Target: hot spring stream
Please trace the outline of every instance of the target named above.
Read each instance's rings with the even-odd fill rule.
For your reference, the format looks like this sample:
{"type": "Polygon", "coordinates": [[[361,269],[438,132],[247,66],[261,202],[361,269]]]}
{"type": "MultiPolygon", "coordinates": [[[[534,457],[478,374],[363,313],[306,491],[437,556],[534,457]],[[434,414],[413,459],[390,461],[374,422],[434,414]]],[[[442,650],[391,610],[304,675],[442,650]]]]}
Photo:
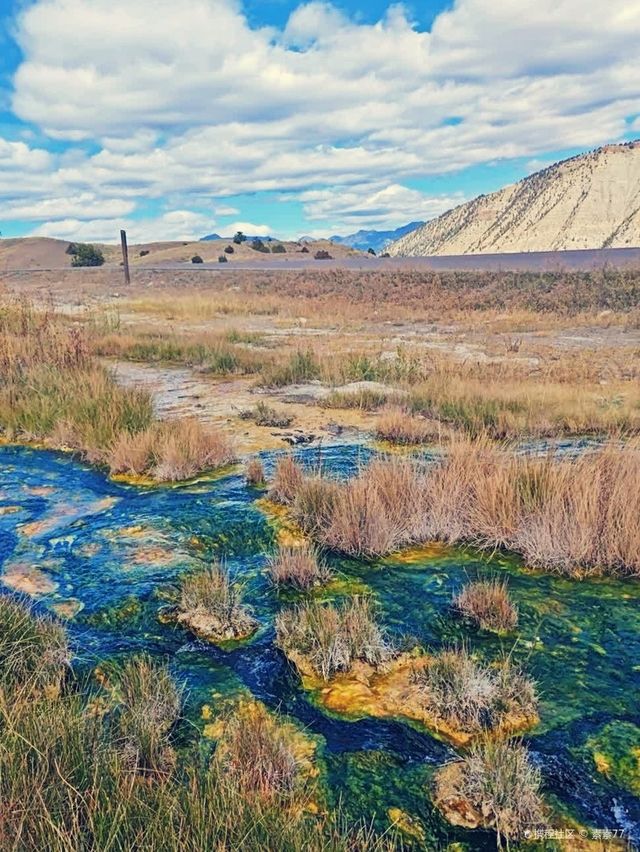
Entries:
{"type": "MultiPolygon", "coordinates": [[[[451,748],[424,731],[403,722],[331,717],[313,704],[274,642],[274,614],[291,596],[279,596],[264,576],[265,554],[274,547],[275,531],[255,502],[263,493],[247,487],[240,472],[181,486],[144,488],[110,482],[102,473],[64,455],[30,448],[0,448],[0,565],[5,592],[28,591],[44,607],[67,618],[79,669],[89,669],[100,661],[143,650],[168,659],[176,679],[186,684],[187,716],[203,728],[202,707],[247,692],[296,719],[319,739],[329,801],[340,802],[348,819],[365,818],[383,830],[389,826],[388,810],[397,807],[421,823],[425,839],[417,847],[439,847],[458,840],[471,849],[496,848],[492,835],[450,828],[429,803],[429,782],[437,766],[455,755],[451,748]],[[245,598],[262,624],[251,642],[226,651],[195,641],[186,631],[160,622],[157,614],[167,601],[162,596],[178,574],[215,556],[224,558],[231,572],[245,581],[245,598]]],[[[620,579],[572,580],[525,569],[517,558],[502,554],[485,555],[472,550],[433,547],[370,563],[340,559],[329,560],[344,579],[343,588],[371,592],[377,601],[380,620],[399,643],[417,639],[426,648],[463,641],[490,660],[509,650],[536,681],[541,695],[540,725],[526,738],[535,760],[543,771],[547,798],[555,808],[594,828],[624,829],[637,845],[640,839],[640,582],[620,579]],[[451,616],[451,597],[469,578],[505,576],[521,614],[517,633],[505,639],[475,631],[451,616]]],[[[354,445],[324,448],[322,461],[327,471],[349,476],[368,451],[354,445]]],[[[317,449],[297,453],[304,463],[316,464],[317,449]]],[[[269,473],[277,454],[264,455],[265,467],[269,473]]]]}

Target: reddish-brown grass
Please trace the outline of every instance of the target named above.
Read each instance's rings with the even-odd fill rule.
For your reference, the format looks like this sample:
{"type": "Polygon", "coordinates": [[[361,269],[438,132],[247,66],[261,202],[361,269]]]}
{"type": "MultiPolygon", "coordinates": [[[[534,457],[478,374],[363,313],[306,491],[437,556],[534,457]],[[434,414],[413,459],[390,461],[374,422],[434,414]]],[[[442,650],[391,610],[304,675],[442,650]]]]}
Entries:
{"type": "Polygon", "coordinates": [[[313,546],[306,544],[294,547],[281,546],[276,554],[269,559],[267,568],[270,579],[276,585],[287,585],[302,590],[307,590],[316,585],[320,585],[327,582],[331,579],[332,573],[329,568],[320,561],[317,551],[313,546]]]}
{"type": "Polygon", "coordinates": [[[376,437],[398,445],[415,445],[435,441],[442,437],[443,428],[440,422],[413,415],[400,407],[391,407],[382,413],[377,422],[375,428],[376,437]]]}
{"type": "Polygon", "coordinates": [[[304,479],[304,474],[301,467],[296,463],[292,456],[286,455],[277,462],[269,490],[269,498],[280,503],[287,504],[291,503],[295,497],[304,479]]]}
{"type": "Polygon", "coordinates": [[[504,547],[521,553],[529,564],[570,574],[597,573],[640,574],[640,452],[637,443],[612,444],[574,458],[530,457],[493,446],[485,441],[455,441],[440,462],[427,466],[396,458],[373,462],[352,480],[339,486],[327,517],[315,534],[320,543],[332,549],[359,556],[379,556],[413,543],[439,539],[452,543],[466,541],[485,548],[504,547]]]}
{"type": "Polygon", "coordinates": [[[474,622],[483,629],[502,631],[512,630],[518,623],[518,610],[509,597],[507,583],[498,579],[492,579],[466,584],[453,600],[453,605],[460,614],[474,622]]]}
{"type": "Polygon", "coordinates": [[[170,421],[154,424],[146,430],[134,434],[120,433],[110,451],[107,462],[112,473],[124,473],[136,475],[149,475],[157,481],[173,481],[189,479],[204,471],[217,469],[234,461],[235,456],[229,440],[223,433],[206,430],[196,419],[187,419],[179,421],[170,421]]]}

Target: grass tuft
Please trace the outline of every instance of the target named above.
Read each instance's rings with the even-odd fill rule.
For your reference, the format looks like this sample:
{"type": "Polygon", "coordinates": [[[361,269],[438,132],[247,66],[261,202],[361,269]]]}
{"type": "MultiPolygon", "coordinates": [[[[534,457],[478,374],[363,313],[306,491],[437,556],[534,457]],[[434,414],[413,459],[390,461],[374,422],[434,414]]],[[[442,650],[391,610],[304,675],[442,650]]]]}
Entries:
{"type": "Polygon", "coordinates": [[[70,663],[71,656],[65,629],[60,623],[47,616],[36,615],[29,603],[2,595],[0,599],[0,689],[24,692],[28,694],[45,690],[58,690],[70,663]]]}
{"type": "Polygon", "coordinates": [[[466,585],[453,599],[453,606],[462,615],[484,629],[499,631],[508,631],[514,629],[518,621],[518,610],[509,597],[507,582],[497,579],[473,582],[466,585]]]}
{"type": "Polygon", "coordinates": [[[327,583],[333,577],[330,569],[320,561],[316,549],[312,546],[305,544],[297,547],[281,546],[276,554],[269,559],[267,566],[268,574],[274,585],[278,586],[282,585],[290,586],[299,590],[308,590],[315,586],[327,583]]]}
{"type": "Polygon", "coordinates": [[[537,714],[537,698],[534,684],[508,659],[496,667],[484,666],[474,660],[464,647],[443,650],[431,658],[426,666],[414,672],[415,683],[422,690],[424,703],[433,715],[456,729],[471,733],[498,728],[510,718],[519,719],[532,717],[537,714]]]}
{"type": "Polygon", "coordinates": [[[435,441],[441,437],[443,428],[439,422],[416,416],[399,407],[391,407],[382,413],[375,426],[376,437],[396,445],[417,445],[435,441]]]}
{"type": "Polygon", "coordinates": [[[247,462],[245,470],[245,480],[248,485],[254,487],[262,487],[265,485],[266,481],[263,464],[261,460],[257,457],[253,457],[247,462]]]}
{"type": "Polygon", "coordinates": [[[153,661],[148,655],[128,659],[114,678],[118,704],[116,719],[117,736],[125,765],[138,772],[156,774],[167,774],[175,763],[176,756],[170,742],[170,732],[178,720],[181,708],[181,695],[166,666],[153,661]]]}
{"type": "Polygon", "coordinates": [[[543,803],[540,795],[541,777],[540,771],[532,764],[526,746],[516,742],[488,740],[472,747],[461,766],[461,792],[470,803],[482,813],[497,833],[499,850],[505,840],[508,849],[510,840],[524,839],[526,830],[542,823],[544,815],[543,803]]]}
{"type": "Polygon", "coordinates": [[[280,613],[276,621],[277,642],[284,652],[302,657],[311,667],[317,675],[326,680],[339,671],[349,671],[357,661],[378,665],[390,659],[393,652],[381,629],[375,621],[370,602],[363,597],[356,597],[340,606],[315,602],[305,603],[280,613]]]}
{"type": "Polygon", "coordinates": [[[303,773],[295,739],[289,727],[267,712],[263,705],[250,701],[242,701],[224,721],[223,732],[216,749],[215,760],[232,784],[245,796],[284,804],[303,792],[306,779],[303,773]]]}
{"type": "Polygon", "coordinates": [[[236,459],[228,438],[223,433],[208,431],[195,418],[154,424],[143,431],[135,433],[121,432],[111,447],[108,457],[108,465],[113,474],[149,475],[157,481],[176,481],[189,479],[202,472],[226,466],[236,459]]]}
{"type": "Polygon", "coordinates": [[[257,622],[242,602],[242,585],[231,580],[225,568],[219,564],[213,564],[205,569],[182,577],[179,584],[179,596],[177,605],[178,621],[185,624],[198,634],[212,641],[220,641],[243,638],[253,633],[257,626],[257,622]]]}
{"type": "Polygon", "coordinates": [[[269,498],[273,501],[287,505],[293,502],[299,489],[303,482],[304,478],[303,470],[295,461],[292,456],[286,455],[277,462],[268,494],[269,498]]]}

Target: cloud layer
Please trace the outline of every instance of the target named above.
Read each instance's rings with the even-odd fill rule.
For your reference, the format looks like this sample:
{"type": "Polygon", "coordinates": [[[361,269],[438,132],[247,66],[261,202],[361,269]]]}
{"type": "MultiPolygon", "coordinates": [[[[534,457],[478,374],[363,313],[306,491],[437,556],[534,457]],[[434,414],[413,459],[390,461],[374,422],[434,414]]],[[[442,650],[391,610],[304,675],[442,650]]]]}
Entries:
{"type": "MultiPolygon", "coordinates": [[[[63,144],[63,154],[0,139],[0,202],[12,217],[44,222],[38,232],[61,235],[70,221],[84,222],[83,232],[127,219],[136,204],[153,198],[178,214],[225,208],[224,196],[269,191],[302,201],[308,222],[324,221],[328,229],[392,224],[433,216],[463,199],[457,196],[426,197],[405,182],[503,158],[534,157],[565,148],[587,148],[622,137],[640,110],[640,4],[621,0],[539,0],[460,0],[436,18],[430,32],[419,31],[401,6],[391,6],[384,18],[373,25],[355,23],[329,4],[314,2],[296,8],[283,31],[250,28],[237,1],[222,0],[150,0],[38,0],[20,16],[17,33],[24,59],[15,76],[12,109],[22,119],[63,144]]],[[[174,224],[176,238],[184,238],[185,222],[179,215],[174,224]]],[[[173,224],[160,218],[156,225],[168,236],[173,224]]]]}

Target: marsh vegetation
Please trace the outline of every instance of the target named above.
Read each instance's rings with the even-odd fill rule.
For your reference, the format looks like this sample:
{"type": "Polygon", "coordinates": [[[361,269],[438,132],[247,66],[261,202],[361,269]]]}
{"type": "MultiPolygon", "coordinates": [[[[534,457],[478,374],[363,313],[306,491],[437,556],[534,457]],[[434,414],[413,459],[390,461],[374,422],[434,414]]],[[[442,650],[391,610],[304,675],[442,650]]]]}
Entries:
{"type": "MultiPolygon", "coordinates": [[[[64,505],[41,517],[50,483],[14,483],[0,498],[6,587],[33,591],[39,609],[0,596],[0,724],[1,849],[200,848],[362,850],[477,840],[441,825],[428,800],[428,790],[446,820],[463,812],[507,846],[540,821],[565,819],[543,787],[557,764],[544,764],[550,750],[563,772],[577,772],[580,794],[613,824],[609,795],[624,803],[634,771],[633,654],[615,636],[636,637],[633,579],[640,575],[640,413],[637,274],[610,271],[588,274],[353,273],[326,269],[308,275],[282,271],[271,279],[231,270],[194,289],[182,272],[136,283],[125,300],[94,293],[91,311],[3,297],[0,313],[0,428],[4,441],[64,448],[128,482],[125,486],[103,480],[81,514],[64,505]],[[200,382],[186,408],[159,414],[156,386],[125,382],[116,371],[124,362],[149,368],[148,376],[175,376],[182,405],[192,376],[200,382]],[[295,421],[302,431],[347,436],[343,445],[293,455],[261,453],[284,446],[272,432],[295,421]],[[48,606],[69,618],[72,632],[97,646],[112,633],[111,658],[91,673],[92,654],[73,656],[65,628],[41,611],[48,606]],[[153,490],[149,481],[173,483],[224,469],[243,449],[251,453],[242,474],[153,490]],[[388,442],[383,455],[360,447],[369,436],[388,442]],[[279,705],[301,716],[295,723],[272,711],[279,705]],[[349,812],[344,826],[336,804],[344,792],[349,812]],[[512,735],[530,733],[532,755],[512,735]],[[375,812],[376,833],[358,826],[375,812]],[[389,816],[397,800],[407,809],[401,819],[389,816]]],[[[560,790],[585,820],[577,794],[560,790]]]]}

